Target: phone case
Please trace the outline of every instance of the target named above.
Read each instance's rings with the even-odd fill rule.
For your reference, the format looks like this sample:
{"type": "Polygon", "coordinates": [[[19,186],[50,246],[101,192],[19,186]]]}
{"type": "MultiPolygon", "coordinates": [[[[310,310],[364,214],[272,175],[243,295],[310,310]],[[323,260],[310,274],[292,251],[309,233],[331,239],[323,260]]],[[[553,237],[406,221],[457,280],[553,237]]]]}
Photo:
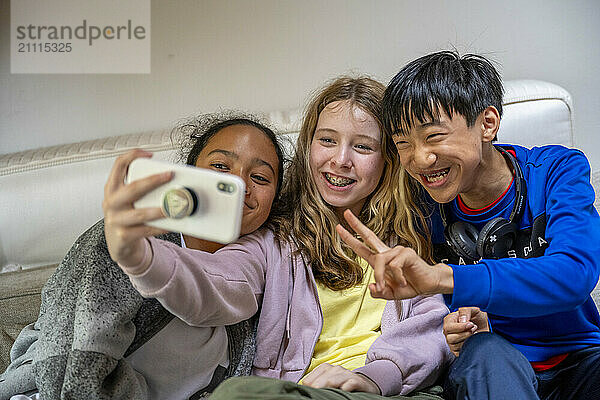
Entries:
{"type": "Polygon", "coordinates": [[[172,216],[149,222],[146,224],[174,232],[179,232],[207,240],[222,243],[229,243],[235,241],[239,236],[243,211],[245,191],[245,185],[242,179],[234,175],[222,173],[206,169],[174,164],[145,158],[137,158],[129,166],[126,182],[129,183],[144,177],[167,171],[174,171],[174,175],[171,181],[153,190],[134,203],[134,208],[155,207],[162,207],[164,214],[172,216]]]}

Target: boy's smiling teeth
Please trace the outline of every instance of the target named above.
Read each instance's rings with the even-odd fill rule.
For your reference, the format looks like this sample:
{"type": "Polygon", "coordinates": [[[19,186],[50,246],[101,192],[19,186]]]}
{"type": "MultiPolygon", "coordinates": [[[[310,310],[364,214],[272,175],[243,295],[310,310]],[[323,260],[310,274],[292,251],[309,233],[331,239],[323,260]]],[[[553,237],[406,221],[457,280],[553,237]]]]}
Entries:
{"type": "Polygon", "coordinates": [[[338,176],[328,173],[324,173],[326,180],[330,183],[335,186],[341,187],[346,186],[355,182],[355,180],[354,179],[338,176]]]}
{"type": "Polygon", "coordinates": [[[443,179],[448,173],[450,169],[451,168],[445,168],[447,169],[440,170],[436,172],[427,174],[421,174],[425,179],[426,181],[430,183],[434,183],[439,181],[443,179]]]}

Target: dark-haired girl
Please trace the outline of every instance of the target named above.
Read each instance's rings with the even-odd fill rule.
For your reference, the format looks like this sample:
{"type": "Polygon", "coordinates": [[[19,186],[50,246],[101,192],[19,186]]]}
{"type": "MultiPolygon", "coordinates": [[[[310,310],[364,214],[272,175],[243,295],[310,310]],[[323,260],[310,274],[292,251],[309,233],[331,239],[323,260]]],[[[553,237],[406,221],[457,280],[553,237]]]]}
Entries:
{"type": "MultiPolygon", "coordinates": [[[[126,165],[135,157],[150,157],[150,153],[138,150],[117,158],[112,175],[115,179],[106,188],[105,204],[111,203],[111,212],[79,238],[43,289],[41,310],[38,320],[22,331],[11,352],[12,363],[0,378],[0,400],[18,394],[44,399],[183,399],[203,397],[227,376],[249,374],[254,353],[255,318],[251,315],[242,320],[192,327],[175,316],[153,299],[144,299],[109,255],[104,232],[116,223],[126,224],[147,234],[163,234],[162,239],[193,252],[200,250],[212,254],[224,245],[183,235],[158,231],[135,222],[136,214],[126,213],[117,207],[130,208],[133,201],[120,190],[124,176],[116,176],[119,166],[126,165]]],[[[189,164],[239,176],[246,182],[245,206],[241,227],[241,235],[249,234],[268,222],[271,212],[276,210],[283,169],[282,152],[273,131],[252,117],[233,115],[207,115],[185,121],[176,129],[177,139],[181,141],[181,154],[189,164]]]]}

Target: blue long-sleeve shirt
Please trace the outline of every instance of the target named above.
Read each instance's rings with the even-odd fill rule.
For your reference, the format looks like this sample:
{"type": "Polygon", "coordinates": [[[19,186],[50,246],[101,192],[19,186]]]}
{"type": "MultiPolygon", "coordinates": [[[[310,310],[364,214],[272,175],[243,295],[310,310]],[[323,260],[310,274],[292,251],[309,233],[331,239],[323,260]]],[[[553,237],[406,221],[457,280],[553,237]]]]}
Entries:
{"type": "MultiPolygon", "coordinates": [[[[531,361],[542,361],[554,356],[600,343],[600,317],[590,294],[597,283],[600,271],[600,217],[594,207],[595,194],[590,182],[590,168],[586,157],[579,151],[559,146],[547,146],[528,149],[518,146],[509,146],[515,153],[527,186],[526,206],[522,218],[516,222],[518,229],[518,238],[509,258],[496,260],[484,259],[474,264],[458,265],[458,258],[450,256],[444,243],[443,226],[439,218],[434,217],[433,236],[438,262],[443,260],[452,267],[454,275],[454,293],[445,297],[451,309],[465,306],[476,306],[487,312],[493,331],[507,339],[531,361]]],[[[478,216],[462,213],[455,200],[451,205],[452,214],[448,221],[463,220],[480,229],[493,217],[509,218],[515,199],[514,182],[504,197],[490,209],[478,216]]]]}

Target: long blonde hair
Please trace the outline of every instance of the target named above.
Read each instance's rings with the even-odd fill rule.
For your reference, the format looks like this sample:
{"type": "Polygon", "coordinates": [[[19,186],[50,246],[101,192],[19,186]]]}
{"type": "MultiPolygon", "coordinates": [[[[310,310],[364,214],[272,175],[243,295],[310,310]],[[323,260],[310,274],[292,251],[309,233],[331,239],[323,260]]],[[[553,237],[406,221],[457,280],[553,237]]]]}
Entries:
{"type": "Polygon", "coordinates": [[[334,228],[340,222],[332,207],[321,198],[313,179],[309,162],[311,144],[320,114],[328,104],[338,101],[346,101],[371,115],[377,122],[381,132],[381,146],[385,165],[377,189],[369,196],[360,213],[359,219],[384,241],[410,246],[423,256],[430,259],[431,247],[426,237],[428,233],[423,215],[413,198],[413,193],[420,188],[402,177],[405,173],[399,162],[393,142],[382,133],[381,102],[385,88],[382,84],[368,77],[349,77],[343,76],[336,79],[317,93],[307,107],[297,142],[296,152],[287,170],[282,196],[282,200],[287,210],[286,215],[276,221],[276,234],[279,240],[294,242],[312,269],[316,280],[332,290],[340,290],[352,287],[363,281],[363,270],[357,261],[357,256],[343,243],[334,228]]]}

